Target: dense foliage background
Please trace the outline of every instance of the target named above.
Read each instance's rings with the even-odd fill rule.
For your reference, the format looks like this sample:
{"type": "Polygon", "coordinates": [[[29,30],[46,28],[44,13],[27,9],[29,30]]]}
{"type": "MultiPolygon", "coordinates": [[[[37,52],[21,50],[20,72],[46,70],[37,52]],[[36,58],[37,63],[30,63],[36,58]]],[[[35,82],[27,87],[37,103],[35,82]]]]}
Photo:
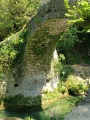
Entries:
{"type": "Polygon", "coordinates": [[[65,55],[66,59],[66,63],[69,64],[77,64],[81,63],[82,60],[82,58],[85,63],[90,64],[90,35],[90,2],[86,2],[85,0],[77,1],[76,6],[72,6],[74,7],[72,8],[71,9],[68,3],[68,0],[64,0],[66,8],[67,8],[67,12],[66,15],[70,20],[69,19],[69,24],[73,25],[64,33],[62,35],[60,38],[59,42],[57,46],[58,53],[61,53],[65,55]]]}
{"type": "Polygon", "coordinates": [[[1,0],[0,3],[0,41],[1,41],[12,33],[15,33],[22,29],[24,25],[25,25],[32,15],[34,15],[36,11],[42,0],[1,0]]]}

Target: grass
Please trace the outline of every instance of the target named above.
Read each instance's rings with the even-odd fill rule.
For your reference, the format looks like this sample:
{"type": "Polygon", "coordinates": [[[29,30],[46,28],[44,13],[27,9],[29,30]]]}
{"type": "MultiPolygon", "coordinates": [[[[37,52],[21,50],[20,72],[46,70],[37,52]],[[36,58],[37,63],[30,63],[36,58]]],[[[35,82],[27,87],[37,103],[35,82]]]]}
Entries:
{"type": "Polygon", "coordinates": [[[51,114],[52,114],[53,119],[56,120],[63,120],[66,114],[71,111],[71,110],[81,99],[82,98],[78,97],[69,96],[61,99],[60,99],[50,107],[53,109],[49,109],[51,114]]]}
{"type": "Polygon", "coordinates": [[[59,98],[51,103],[47,104],[49,103],[44,104],[42,107],[41,109],[36,109],[38,107],[36,106],[37,107],[32,107],[32,110],[31,107],[27,106],[19,107],[21,106],[16,106],[13,108],[6,109],[1,112],[0,113],[0,118],[9,117],[17,117],[25,119],[27,118],[27,120],[31,119],[32,117],[35,120],[64,120],[65,115],[70,112],[73,107],[77,105],[76,104],[80,101],[81,101],[82,97],[80,96],[77,97],[73,96],[66,96],[68,97],[60,98],[59,98]],[[42,110],[43,106],[47,106],[44,110],[43,108],[42,110]]]}
{"type": "MultiPolygon", "coordinates": [[[[78,97],[68,96],[66,97],[57,99],[57,100],[52,103],[51,104],[50,106],[49,104],[49,108],[47,104],[47,108],[45,108],[45,110],[38,112],[34,113],[36,114],[30,115],[36,120],[64,120],[65,115],[70,112],[73,107],[77,105],[76,104],[80,101],[81,101],[81,97],[80,96],[78,97]]],[[[46,106],[45,104],[44,106],[46,106]]]]}

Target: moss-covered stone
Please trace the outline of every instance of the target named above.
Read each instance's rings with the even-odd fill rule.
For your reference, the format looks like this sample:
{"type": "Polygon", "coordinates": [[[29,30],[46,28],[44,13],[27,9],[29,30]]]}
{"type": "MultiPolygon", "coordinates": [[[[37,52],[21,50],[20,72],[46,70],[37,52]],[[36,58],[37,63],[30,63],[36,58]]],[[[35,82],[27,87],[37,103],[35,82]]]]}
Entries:
{"type": "Polygon", "coordinates": [[[1,70],[2,77],[4,72],[5,76],[3,79],[4,81],[6,78],[7,83],[7,87],[6,90],[8,95],[14,95],[21,94],[25,96],[25,97],[30,96],[35,97],[39,94],[44,90],[47,89],[51,92],[55,87],[56,89],[59,79],[58,75],[59,74],[55,73],[54,66],[51,61],[53,60],[51,59],[55,59],[55,61],[58,61],[58,57],[55,49],[59,38],[62,32],[64,32],[68,27],[67,23],[68,21],[65,16],[66,9],[64,5],[64,1],[62,0],[46,0],[48,1],[44,1],[38,10],[35,16],[33,16],[29,22],[27,24],[25,29],[15,35],[13,35],[6,40],[0,44],[2,53],[1,51],[0,54],[1,58],[1,65],[2,63],[1,69],[3,68],[5,69],[1,70]],[[49,79],[49,82],[47,82],[47,79],[49,79]],[[49,76],[51,77],[46,77],[49,76]]]}

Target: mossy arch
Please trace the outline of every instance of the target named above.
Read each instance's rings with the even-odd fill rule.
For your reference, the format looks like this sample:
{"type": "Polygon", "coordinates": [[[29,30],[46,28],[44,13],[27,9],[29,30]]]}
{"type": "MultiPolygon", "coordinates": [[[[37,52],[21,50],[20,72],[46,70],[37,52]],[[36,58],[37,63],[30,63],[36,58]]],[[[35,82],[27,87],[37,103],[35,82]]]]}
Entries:
{"type": "MultiPolygon", "coordinates": [[[[52,91],[55,87],[56,89],[59,79],[58,73],[56,73],[54,67],[54,63],[58,62],[58,56],[55,48],[62,32],[63,32],[69,27],[67,23],[68,23],[68,20],[65,15],[66,11],[67,11],[64,5],[64,0],[44,0],[37,11],[36,15],[33,16],[28,22],[26,26],[27,31],[28,29],[28,33],[27,40],[28,40],[26,45],[25,50],[22,66],[22,75],[21,73],[18,79],[17,77],[17,83],[15,83],[14,78],[11,78],[7,87],[8,95],[14,95],[21,94],[25,96],[25,97],[28,96],[35,97],[43,93],[44,90],[52,91]],[[17,85],[19,86],[15,87],[14,88],[14,84],[19,84],[17,85]],[[13,88],[13,92],[12,90],[13,88]]],[[[77,0],[73,0],[68,2],[72,7],[76,2],[77,0]]]]}

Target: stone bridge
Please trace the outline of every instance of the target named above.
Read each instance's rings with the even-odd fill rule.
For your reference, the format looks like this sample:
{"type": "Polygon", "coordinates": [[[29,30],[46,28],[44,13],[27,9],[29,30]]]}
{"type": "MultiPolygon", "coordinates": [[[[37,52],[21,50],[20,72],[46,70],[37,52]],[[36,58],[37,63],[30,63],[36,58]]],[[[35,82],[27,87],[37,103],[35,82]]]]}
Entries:
{"type": "MultiPolygon", "coordinates": [[[[25,96],[30,96],[34,97],[40,94],[45,90],[52,91],[55,87],[56,89],[59,79],[59,75],[55,67],[55,66],[58,62],[58,57],[56,49],[57,43],[59,39],[61,34],[68,28],[68,23],[67,25],[68,20],[65,16],[66,11],[67,11],[64,5],[64,0],[44,0],[43,2],[37,11],[36,15],[32,17],[30,21],[28,21],[26,28],[29,32],[30,33],[27,38],[27,42],[28,41],[26,45],[25,50],[22,66],[22,73],[20,73],[21,75],[16,81],[13,75],[7,82],[7,87],[8,95],[14,95],[21,94],[25,96]]],[[[73,1],[69,1],[71,6],[75,4],[76,0],[71,0],[73,1]]]]}

